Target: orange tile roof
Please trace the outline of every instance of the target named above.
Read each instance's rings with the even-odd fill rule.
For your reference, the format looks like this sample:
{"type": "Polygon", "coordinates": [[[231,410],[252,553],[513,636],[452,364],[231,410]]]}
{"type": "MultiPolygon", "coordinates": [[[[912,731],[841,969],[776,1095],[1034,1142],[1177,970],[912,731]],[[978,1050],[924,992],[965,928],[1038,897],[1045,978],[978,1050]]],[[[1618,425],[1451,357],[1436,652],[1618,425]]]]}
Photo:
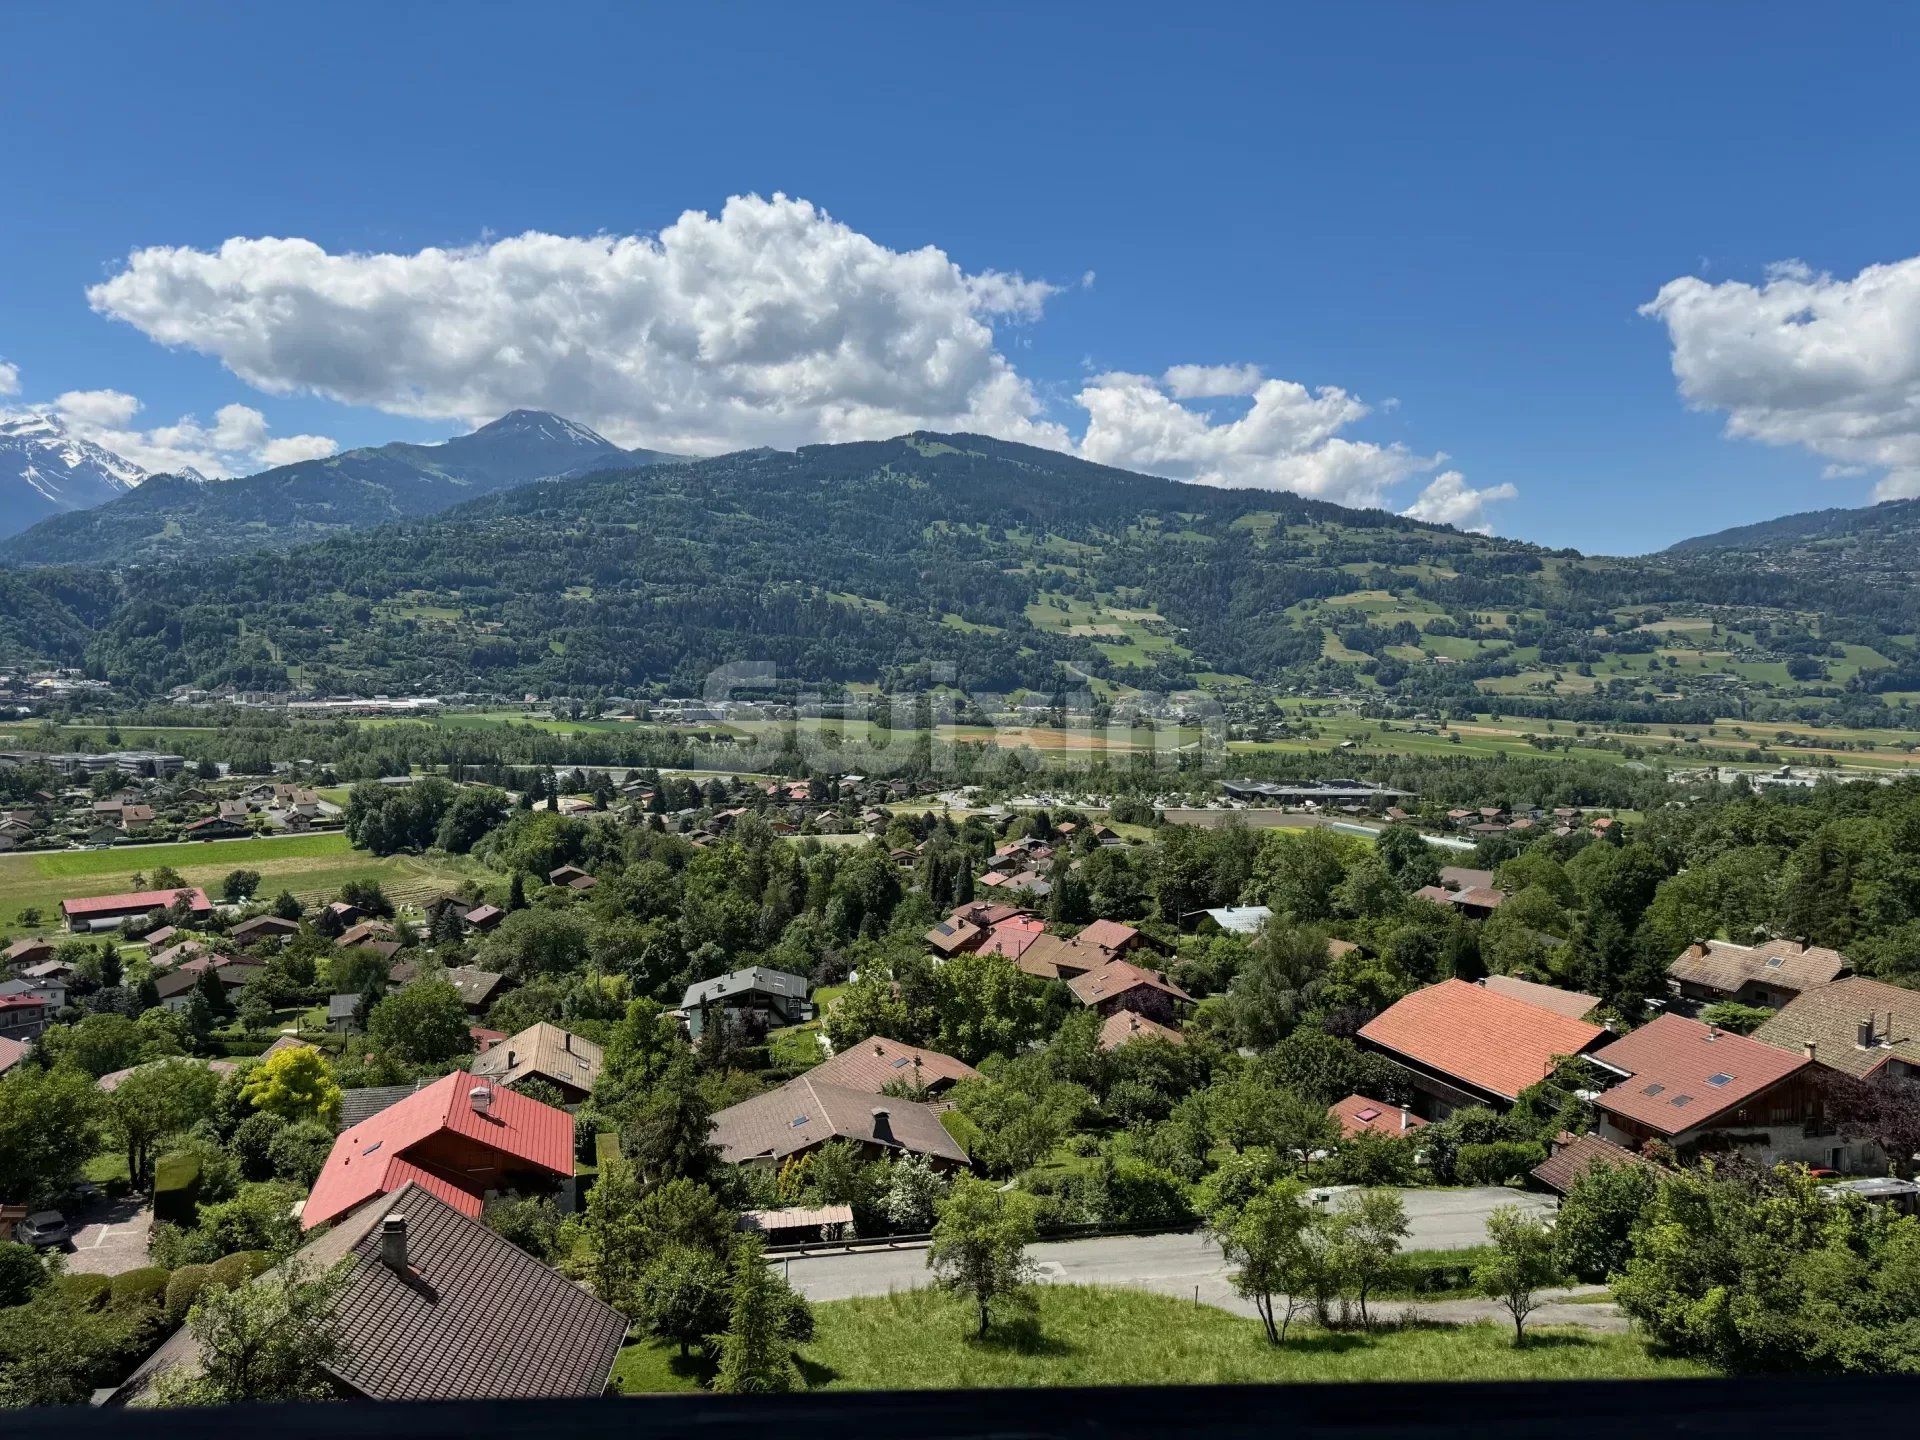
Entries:
{"type": "Polygon", "coordinates": [[[1627,1117],[1670,1136],[1695,1128],[1741,1105],[1813,1063],[1805,1055],[1676,1015],[1665,1014],[1593,1054],[1596,1061],[1628,1073],[1632,1077],[1601,1094],[1596,1108],[1627,1117]]]}
{"type": "Polygon", "coordinates": [[[1338,1122],[1344,1139],[1366,1131],[1392,1136],[1399,1136],[1425,1126],[1428,1122],[1396,1105],[1353,1094],[1329,1107],[1328,1114],[1338,1122]]]}
{"type": "Polygon", "coordinates": [[[1121,950],[1139,937],[1139,931],[1133,927],[1107,919],[1098,919],[1085,926],[1075,938],[1085,943],[1097,945],[1116,951],[1121,950]]]}
{"type": "Polygon", "coordinates": [[[1449,979],[1407,995],[1360,1030],[1361,1037],[1424,1068],[1504,1099],[1515,1099],[1522,1090],[1548,1076],[1554,1056],[1579,1054],[1608,1034],[1606,1029],[1492,992],[1460,979],[1449,979]]]}

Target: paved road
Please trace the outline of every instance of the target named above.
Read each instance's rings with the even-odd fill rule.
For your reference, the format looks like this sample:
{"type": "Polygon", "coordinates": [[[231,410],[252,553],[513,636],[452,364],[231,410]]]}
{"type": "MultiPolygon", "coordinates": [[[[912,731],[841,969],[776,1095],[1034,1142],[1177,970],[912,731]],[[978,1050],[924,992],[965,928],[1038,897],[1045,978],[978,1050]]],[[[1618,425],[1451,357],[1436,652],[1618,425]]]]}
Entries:
{"type": "MultiPolygon", "coordinates": [[[[1191,1298],[1244,1313],[1253,1313],[1233,1292],[1218,1247],[1199,1234],[1188,1233],[1145,1236],[1119,1236],[1037,1244],[1030,1253],[1047,1282],[1124,1286],[1191,1298]]],[[[894,1249],[811,1255],[785,1260],[786,1274],[808,1299],[824,1301],[924,1287],[930,1282],[923,1245],[894,1249]]],[[[1532,1209],[1552,1209],[1550,1198],[1504,1189],[1403,1190],[1411,1229],[1407,1248],[1455,1250],[1484,1242],[1486,1216],[1499,1205],[1516,1204],[1532,1209]]]]}

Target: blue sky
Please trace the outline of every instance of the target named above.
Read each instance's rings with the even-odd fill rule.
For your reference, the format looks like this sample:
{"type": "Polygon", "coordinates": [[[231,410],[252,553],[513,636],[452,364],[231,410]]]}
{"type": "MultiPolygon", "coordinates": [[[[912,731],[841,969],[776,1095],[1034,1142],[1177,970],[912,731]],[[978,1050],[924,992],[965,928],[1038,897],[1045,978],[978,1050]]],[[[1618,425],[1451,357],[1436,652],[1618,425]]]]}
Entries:
{"type": "Polygon", "coordinates": [[[0,358],[18,369],[10,404],[71,402],[95,429],[248,461],[318,448],[450,435],[506,403],[547,404],[634,442],[690,449],[842,437],[898,417],[975,420],[1162,474],[1294,487],[1406,509],[1449,473],[1430,510],[1545,543],[1622,552],[1777,513],[1911,492],[1920,473],[1920,279],[1898,267],[1920,252],[1912,12],[1853,4],[1816,22],[1786,6],[831,6],[82,6],[15,2],[0,10],[0,132],[14,177],[0,240],[0,358]],[[722,211],[730,197],[779,193],[818,209],[722,211]],[[299,252],[216,254],[233,238],[311,241],[299,252]],[[656,236],[692,209],[714,222],[623,252],[617,237],[656,236]],[[486,248],[527,231],[557,238],[531,257],[486,248]],[[1639,310],[1684,276],[1700,279],[1656,316],[1639,310]],[[951,262],[945,277],[904,256],[931,245],[951,262]],[[390,274],[350,258],[369,253],[408,259],[390,274]],[[466,256],[443,269],[418,260],[432,246],[466,256]],[[1673,373],[1680,345],[1692,407],[1673,373]]]}

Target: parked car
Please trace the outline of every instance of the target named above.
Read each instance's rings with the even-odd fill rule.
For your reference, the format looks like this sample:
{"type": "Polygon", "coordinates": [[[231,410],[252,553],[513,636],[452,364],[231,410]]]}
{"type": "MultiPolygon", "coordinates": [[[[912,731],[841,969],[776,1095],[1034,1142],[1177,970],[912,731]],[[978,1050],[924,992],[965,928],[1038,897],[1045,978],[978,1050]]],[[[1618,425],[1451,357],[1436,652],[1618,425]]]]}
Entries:
{"type": "Polygon", "coordinates": [[[37,1249],[57,1248],[66,1244],[71,1238],[70,1226],[61,1212],[48,1210],[32,1214],[16,1228],[15,1237],[17,1241],[37,1249]]]}

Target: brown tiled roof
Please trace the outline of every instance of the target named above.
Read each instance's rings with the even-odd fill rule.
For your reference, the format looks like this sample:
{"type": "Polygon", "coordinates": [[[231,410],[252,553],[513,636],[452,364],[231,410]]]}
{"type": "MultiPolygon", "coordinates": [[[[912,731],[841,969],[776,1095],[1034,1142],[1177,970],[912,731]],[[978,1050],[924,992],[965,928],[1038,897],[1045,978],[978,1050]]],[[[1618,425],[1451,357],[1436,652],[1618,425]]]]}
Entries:
{"type": "Polygon", "coordinates": [[[1707,1124],[1810,1065],[1804,1054],[1668,1013],[1595,1052],[1593,1058],[1632,1077],[1604,1092],[1594,1103],[1600,1109],[1629,1118],[1666,1134],[1677,1134],[1707,1124]]]}
{"type": "Polygon", "coordinates": [[[1657,1169],[1637,1154],[1598,1136],[1590,1134],[1560,1139],[1548,1158],[1529,1173],[1543,1185],[1563,1195],[1590,1169],[1597,1165],[1617,1168],[1628,1165],[1657,1169]]]}
{"type": "Polygon", "coordinates": [[[880,1099],[869,1092],[816,1082],[809,1076],[802,1076],[774,1090],[719,1111],[714,1117],[713,1142],[728,1163],[782,1158],[838,1137],[966,1163],[968,1156],[941,1124],[937,1112],[927,1104],[894,1098],[880,1099]],[[891,1140],[879,1140],[875,1132],[874,1108],[886,1109],[891,1140]]]}
{"type": "Polygon", "coordinates": [[[1066,983],[1083,1005],[1093,1005],[1110,998],[1143,987],[1160,991],[1182,1001],[1190,1001],[1192,997],[1161,975],[1122,959],[1114,959],[1095,969],[1070,978],[1066,983]]]}
{"type": "MultiPolygon", "coordinates": [[[[295,1254],[295,1263],[316,1272],[344,1262],[349,1273],[334,1310],[343,1346],[334,1377],[352,1392],[376,1400],[547,1398],[601,1395],[627,1331],[626,1318],[554,1270],[414,1184],[375,1201],[295,1254]],[[403,1278],[381,1259],[381,1225],[388,1214],[406,1218],[408,1275],[403,1278]]],[[[197,1363],[197,1342],[182,1326],[114,1396],[120,1402],[140,1396],[160,1372],[197,1363]]]]}
{"type": "Polygon", "coordinates": [[[1802,1054],[1807,1043],[1814,1042],[1816,1063],[1858,1077],[1867,1076],[1893,1057],[1920,1066],[1920,992],[1856,975],[1805,990],[1759,1027],[1753,1038],[1802,1054]],[[1871,1022],[1873,1043],[1865,1048],[1858,1044],[1861,1023],[1871,1022]]]}
{"type": "Polygon", "coordinates": [[[1098,1045],[1104,1051],[1112,1051],[1131,1041],[1149,1039],[1159,1039],[1174,1044],[1185,1044],[1185,1037],[1180,1031],[1128,1010],[1119,1010],[1105,1019],[1098,1034],[1098,1045]]]}
{"type": "Polygon", "coordinates": [[[929,930],[924,937],[929,946],[943,954],[951,954],[964,948],[978,939],[983,933],[980,927],[963,918],[952,917],[938,923],[929,930]]]}
{"type": "Polygon", "coordinates": [[[1044,979],[1063,979],[1098,968],[1114,958],[1110,951],[1072,939],[1046,934],[1036,936],[1015,958],[1016,965],[1025,973],[1044,979]]]}
{"type": "Polygon", "coordinates": [[[1442,884],[1453,890],[1467,890],[1481,888],[1492,888],[1494,884],[1493,871],[1463,867],[1442,867],[1439,873],[1442,884]]]}
{"type": "Polygon", "coordinates": [[[1424,1068],[1508,1100],[1548,1076],[1554,1056],[1579,1054],[1608,1034],[1604,1028],[1489,991],[1460,979],[1449,979],[1408,994],[1360,1030],[1361,1037],[1424,1068]]]}
{"type": "Polygon", "coordinates": [[[1450,903],[1462,907],[1472,907],[1490,909],[1498,909],[1508,897],[1502,892],[1490,887],[1476,887],[1455,892],[1450,898],[1450,903]]]}
{"type": "Polygon", "coordinates": [[[1793,941],[1775,939],[1758,946],[1744,946],[1712,939],[1689,946],[1667,969],[1672,980],[1732,994],[1751,981],[1780,990],[1798,992],[1834,980],[1846,972],[1849,962],[1837,951],[1819,947],[1804,947],[1793,941]]]}
{"type": "Polygon", "coordinates": [[[1140,932],[1133,927],[1107,919],[1097,919],[1084,927],[1075,938],[1087,944],[1096,945],[1118,952],[1140,938],[1140,932]]]}
{"type": "Polygon", "coordinates": [[[469,1066],[470,1074],[489,1077],[509,1086],[533,1075],[583,1090],[592,1091],[603,1065],[603,1047],[547,1022],[538,1022],[485,1050],[469,1066]]]}
{"type": "Polygon", "coordinates": [[[953,1057],[876,1036],[847,1047],[806,1073],[816,1082],[877,1095],[890,1083],[902,1082],[918,1089],[980,1077],[978,1070],[953,1057]]]}
{"type": "Polygon", "coordinates": [[[1598,997],[1508,976],[1488,975],[1480,982],[1488,991],[1542,1007],[1572,1019],[1582,1019],[1599,1004],[1598,997]]]}
{"type": "Polygon", "coordinates": [[[1366,1131],[1392,1136],[1399,1136],[1424,1126],[1429,1122],[1397,1105],[1354,1094],[1329,1107],[1328,1113],[1339,1125],[1344,1139],[1366,1131]]]}

